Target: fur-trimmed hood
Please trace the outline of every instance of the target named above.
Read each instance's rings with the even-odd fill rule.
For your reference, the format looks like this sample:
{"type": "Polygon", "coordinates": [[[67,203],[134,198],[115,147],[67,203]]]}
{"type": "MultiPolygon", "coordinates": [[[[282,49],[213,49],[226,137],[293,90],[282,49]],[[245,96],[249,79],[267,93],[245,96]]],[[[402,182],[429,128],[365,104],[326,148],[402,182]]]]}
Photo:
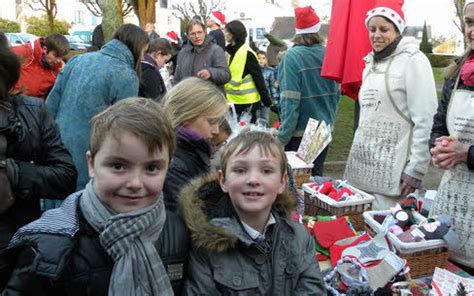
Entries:
{"type": "MultiPolygon", "coordinates": [[[[233,206],[227,193],[223,192],[218,181],[215,173],[213,173],[193,181],[181,191],[181,210],[186,224],[190,231],[192,241],[194,246],[198,248],[201,247],[211,251],[222,252],[235,246],[238,240],[242,241],[243,243],[250,244],[251,242],[243,233],[238,221],[236,221],[233,206]]],[[[294,211],[296,206],[296,200],[286,191],[278,196],[272,207],[272,212],[276,219],[289,218],[292,211],[294,211]]]]}

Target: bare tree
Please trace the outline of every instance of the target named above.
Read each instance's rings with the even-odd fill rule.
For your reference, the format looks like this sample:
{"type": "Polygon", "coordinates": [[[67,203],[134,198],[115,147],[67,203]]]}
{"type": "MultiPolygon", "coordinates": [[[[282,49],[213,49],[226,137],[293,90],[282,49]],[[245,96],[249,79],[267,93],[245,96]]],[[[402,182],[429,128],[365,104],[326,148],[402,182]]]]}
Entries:
{"type": "Polygon", "coordinates": [[[209,6],[205,0],[196,0],[197,4],[194,4],[189,1],[185,2],[182,4],[173,4],[172,7],[173,9],[177,10],[177,13],[173,13],[174,16],[180,19],[183,23],[187,24],[193,17],[198,16],[200,17],[202,21],[205,21],[208,16],[209,16],[211,12],[223,4],[224,4],[225,0],[211,0],[209,6]]]}
{"type": "Polygon", "coordinates": [[[26,0],[25,2],[32,10],[39,11],[43,11],[46,13],[49,25],[49,29],[50,33],[56,32],[55,31],[55,18],[57,14],[57,7],[56,0],[26,0]]]}
{"type": "MultiPolygon", "coordinates": [[[[102,17],[103,13],[101,7],[101,2],[103,2],[103,0],[79,0],[80,2],[84,4],[91,13],[97,17],[102,17]]],[[[123,17],[129,14],[133,9],[133,7],[129,0],[123,0],[125,1],[121,1],[122,13],[123,17]]]]}
{"type": "Polygon", "coordinates": [[[155,8],[157,0],[129,0],[138,18],[140,26],[143,27],[148,23],[155,23],[156,19],[156,12],[155,8]]]}
{"type": "Polygon", "coordinates": [[[463,13],[463,9],[465,4],[465,0],[453,0],[453,3],[455,7],[456,11],[456,19],[454,20],[453,21],[457,28],[464,34],[464,30],[463,13]]]}

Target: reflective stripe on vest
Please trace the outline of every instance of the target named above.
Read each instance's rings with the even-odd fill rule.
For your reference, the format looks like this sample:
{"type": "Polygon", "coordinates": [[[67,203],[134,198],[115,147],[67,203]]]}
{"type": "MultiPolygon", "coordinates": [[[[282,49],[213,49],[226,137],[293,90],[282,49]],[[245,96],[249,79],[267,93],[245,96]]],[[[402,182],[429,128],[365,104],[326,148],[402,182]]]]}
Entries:
{"type": "Polygon", "coordinates": [[[246,62],[248,52],[250,52],[257,58],[256,54],[253,52],[247,44],[243,44],[237,51],[229,67],[230,72],[231,76],[231,80],[225,84],[225,89],[226,93],[227,101],[237,104],[248,104],[255,103],[260,101],[260,96],[258,92],[254,82],[250,74],[248,74],[244,77],[242,77],[246,62]]]}

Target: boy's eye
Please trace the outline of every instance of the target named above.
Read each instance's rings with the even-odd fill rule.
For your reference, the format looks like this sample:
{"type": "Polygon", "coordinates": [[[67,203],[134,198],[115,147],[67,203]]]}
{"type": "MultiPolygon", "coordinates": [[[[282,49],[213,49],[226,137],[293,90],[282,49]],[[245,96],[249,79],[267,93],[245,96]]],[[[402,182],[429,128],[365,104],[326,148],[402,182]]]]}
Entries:
{"type": "Polygon", "coordinates": [[[161,168],[159,167],[161,166],[155,165],[151,165],[147,166],[146,170],[151,173],[155,173],[159,172],[161,168]]]}
{"type": "Polygon", "coordinates": [[[263,171],[265,174],[270,174],[274,172],[274,169],[272,168],[264,168],[263,171]]]}
{"type": "Polygon", "coordinates": [[[237,168],[233,168],[232,171],[236,173],[240,174],[245,172],[245,169],[241,167],[235,167],[237,168]]]}
{"type": "Polygon", "coordinates": [[[126,167],[123,164],[119,163],[114,163],[110,165],[111,168],[116,171],[120,171],[124,169],[126,167]]]}

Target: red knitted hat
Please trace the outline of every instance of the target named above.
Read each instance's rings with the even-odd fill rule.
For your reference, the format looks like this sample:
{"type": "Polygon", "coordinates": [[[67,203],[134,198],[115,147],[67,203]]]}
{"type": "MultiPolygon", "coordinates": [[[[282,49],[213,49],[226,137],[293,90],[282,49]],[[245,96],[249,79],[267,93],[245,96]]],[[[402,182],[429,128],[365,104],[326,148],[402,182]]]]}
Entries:
{"type": "Polygon", "coordinates": [[[179,39],[178,34],[173,31],[169,31],[171,32],[167,32],[164,38],[165,38],[171,42],[177,44],[179,43],[179,39]]]}
{"type": "Polygon", "coordinates": [[[373,9],[372,9],[367,12],[367,16],[365,20],[365,23],[367,27],[370,19],[375,16],[383,16],[390,20],[397,28],[401,35],[406,25],[403,10],[402,12],[402,7],[404,3],[404,0],[379,0],[376,4],[373,9]]]}
{"type": "Polygon", "coordinates": [[[224,26],[226,23],[225,15],[219,11],[213,11],[209,16],[209,18],[213,20],[215,22],[220,26],[224,26]]]}
{"type": "Polygon", "coordinates": [[[314,10],[311,6],[304,7],[295,7],[295,28],[296,34],[300,34],[315,33],[319,31],[321,26],[319,18],[314,10]]]}

